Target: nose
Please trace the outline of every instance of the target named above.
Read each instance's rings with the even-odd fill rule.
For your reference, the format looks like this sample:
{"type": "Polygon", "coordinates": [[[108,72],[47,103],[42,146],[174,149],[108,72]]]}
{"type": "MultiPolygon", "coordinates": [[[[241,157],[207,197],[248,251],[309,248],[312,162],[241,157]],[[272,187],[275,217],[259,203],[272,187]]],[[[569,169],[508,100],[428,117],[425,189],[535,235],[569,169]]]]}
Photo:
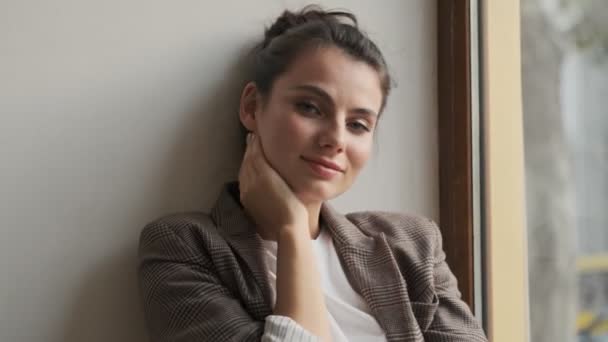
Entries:
{"type": "Polygon", "coordinates": [[[344,151],[346,136],[347,133],[345,125],[334,121],[332,121],[326,125],[320,134],[319,139],[319,144],[322,149],[329,151],[335,154],[340,153],[344,151]]]}

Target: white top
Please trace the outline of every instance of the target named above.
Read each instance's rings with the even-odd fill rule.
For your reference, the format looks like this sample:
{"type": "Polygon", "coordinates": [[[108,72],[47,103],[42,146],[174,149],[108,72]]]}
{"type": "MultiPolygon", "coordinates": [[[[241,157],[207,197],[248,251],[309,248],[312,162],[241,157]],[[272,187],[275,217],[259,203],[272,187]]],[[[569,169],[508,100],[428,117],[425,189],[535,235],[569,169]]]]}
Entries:
{"type": "MultiPolygon", "coordinates": [[[[316,240],[311,240],[316,258],[316,263],[320,273],[322,287],[325,297],[325,302],[327,309],[333,342],[364,341],[386,341],[385,333],[376,320],[370,313],[370,309],[364,300],[350,285],[342,268],[331,237],[323,227],[316,240]]],[[[276,287],[277,241],[263,240],[264,246],[266,251],[264,259],[270,273],[268,277],[272,293],[272,308],[276,303],[276,287]]]]}

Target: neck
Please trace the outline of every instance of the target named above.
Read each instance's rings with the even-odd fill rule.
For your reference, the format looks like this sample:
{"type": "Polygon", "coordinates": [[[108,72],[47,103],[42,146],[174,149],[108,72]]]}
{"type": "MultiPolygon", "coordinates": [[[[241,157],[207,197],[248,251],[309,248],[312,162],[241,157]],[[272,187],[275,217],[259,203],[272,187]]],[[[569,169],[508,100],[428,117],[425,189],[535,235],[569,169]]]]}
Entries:
{"type": "Polygon", "coordinates": [[[320,223],[319,225],[320,217],[320,210],[323,203],[313,203],[306,205],[308,211],[310,236],[313,240],[317,238],[320,232],[320,223]]]}

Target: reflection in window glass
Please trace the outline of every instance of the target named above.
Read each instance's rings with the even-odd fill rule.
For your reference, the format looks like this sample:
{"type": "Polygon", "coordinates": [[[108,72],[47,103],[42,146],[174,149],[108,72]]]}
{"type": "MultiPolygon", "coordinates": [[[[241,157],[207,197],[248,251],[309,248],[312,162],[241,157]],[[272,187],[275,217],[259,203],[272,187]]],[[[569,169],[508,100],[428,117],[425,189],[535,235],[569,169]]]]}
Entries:
{"type": "Polygon", "coordinates": [[[522,56],[528,240],[529,248],[530,315],[531,341],[538,342],[581,341],[608,341],[608,0],[522,0],[522,56]]]}

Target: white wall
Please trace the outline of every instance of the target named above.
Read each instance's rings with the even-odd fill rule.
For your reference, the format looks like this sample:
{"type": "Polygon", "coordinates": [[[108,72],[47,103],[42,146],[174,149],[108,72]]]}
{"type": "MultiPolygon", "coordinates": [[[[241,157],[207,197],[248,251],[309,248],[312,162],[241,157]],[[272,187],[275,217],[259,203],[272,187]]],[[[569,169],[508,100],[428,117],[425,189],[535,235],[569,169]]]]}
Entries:
{"type": "MultiPolygon", "coordinates": [[[[68,1],[1,1],[0,8],[0,259],[0,341],[145,341],[134,277],[137,237],[144,224],[156,217],[175,210],[207,210],[224,180],[234,179],[240,159],[236,105],[242,80],[242,55],[285,6],[298,8],[304,1],[202,1],[68,1]]],[[[329,7],[345,6],[355,12],[385,53],[399,86],[394,90],[380,128],[377,153],[353,190],[334,202],[341,210],[370,209],[412,211],[438,219],[436,132],[435,4],[427,0],[369,2],[370,1],[320,1],[329,7]]]]}

